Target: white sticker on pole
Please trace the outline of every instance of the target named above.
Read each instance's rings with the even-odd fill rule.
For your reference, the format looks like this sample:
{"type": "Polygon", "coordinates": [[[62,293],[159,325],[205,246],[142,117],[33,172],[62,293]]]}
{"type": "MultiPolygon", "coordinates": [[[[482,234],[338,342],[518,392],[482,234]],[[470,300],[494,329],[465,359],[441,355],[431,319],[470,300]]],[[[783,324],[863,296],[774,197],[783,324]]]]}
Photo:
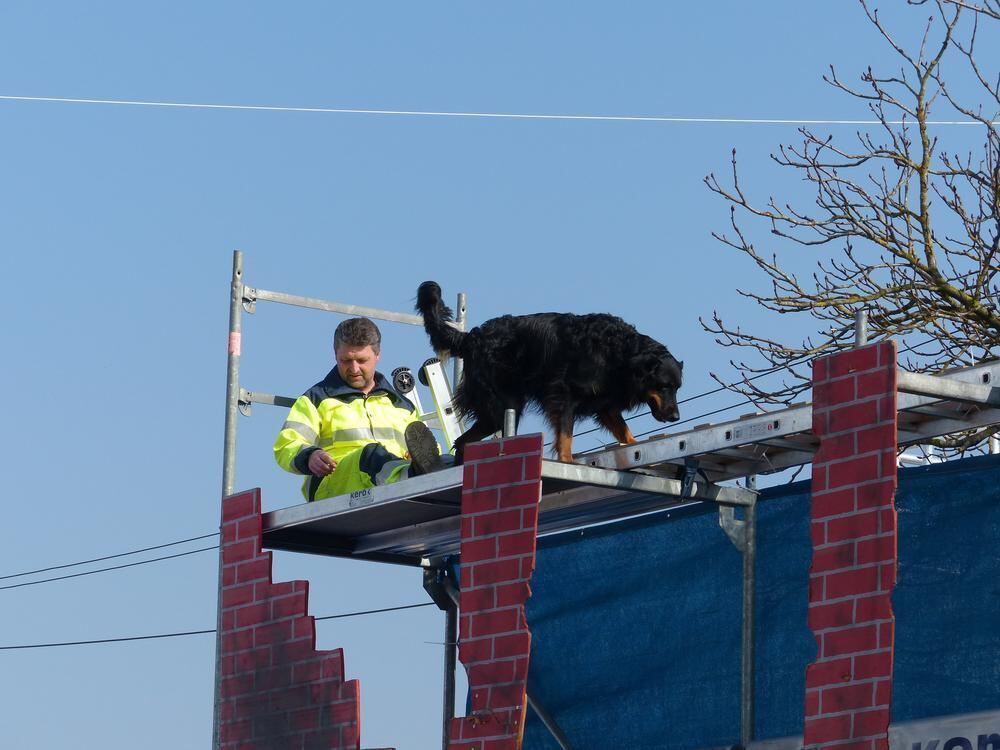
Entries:
{"type": "Polygon", "coordinates": [[[241,332],[230,332],[229,337],[229,346],[228,350],[230,355],[240,356],[241,348],[241,332]]]}

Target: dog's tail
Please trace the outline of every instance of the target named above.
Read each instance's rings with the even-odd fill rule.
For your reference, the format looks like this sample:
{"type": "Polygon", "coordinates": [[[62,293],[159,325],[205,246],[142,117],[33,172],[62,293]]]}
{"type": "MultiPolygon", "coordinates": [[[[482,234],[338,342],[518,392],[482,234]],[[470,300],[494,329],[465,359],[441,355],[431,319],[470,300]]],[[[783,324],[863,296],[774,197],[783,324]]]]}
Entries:
{"type": "Polygon", "coordinates": [[[452,311],[442,302],[440,285],[433,281],[425,281],[418,288],[415,309],[423,316],[424,327],[430,339],[431,344],[439,356],[451,354],[460,357],[464,356],[463,349],[463,343],[467,335],[450,325],[453,320],[452,311]]]}

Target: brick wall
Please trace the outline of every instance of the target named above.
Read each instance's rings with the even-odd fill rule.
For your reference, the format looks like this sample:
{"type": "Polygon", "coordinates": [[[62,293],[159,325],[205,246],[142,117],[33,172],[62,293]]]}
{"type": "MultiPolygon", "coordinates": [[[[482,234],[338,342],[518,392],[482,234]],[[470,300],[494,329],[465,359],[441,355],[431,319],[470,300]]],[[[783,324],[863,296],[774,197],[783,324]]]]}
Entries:
{"type": "Polygon", "coordinates": [[[897,547],[895,497],[896,481],[896,354],[894,342],[884,342],[815,360],[813,371],[813,429],[821,443],[813,463],[811,522],[813,553],[809,586],[809,625],[817,641],[817,659],[806,672],[804,747],[834,747],[845,750],[886,750],[891,700],[894,626],[891,597],[896,575],[897,547]]]}
{"type": "Polygon", "coordinates": [[[220,668],[221,681],[220,724],[220,750],[359,749],[359,692],[357,680],[344,681],[343,650],[315,651],[315,619],[307,614],[308,583],[304,581],[271,582],[271,552],[261,552],[261,506],[259,489],[223,499],[220,668]]]}
{"type": "Polygon", "coordinates": [[[524,605],[530,593],[529,581],[534,567],[541,480],[542,435],[538,434],[468,445],[465,452],[461,529],[460,658],[468,673],[471,707],[470,715],[452,720],[449,750],[516,750],[521,747],[526,707],[526,689],[531,637],[526,621],[524,605]]]}

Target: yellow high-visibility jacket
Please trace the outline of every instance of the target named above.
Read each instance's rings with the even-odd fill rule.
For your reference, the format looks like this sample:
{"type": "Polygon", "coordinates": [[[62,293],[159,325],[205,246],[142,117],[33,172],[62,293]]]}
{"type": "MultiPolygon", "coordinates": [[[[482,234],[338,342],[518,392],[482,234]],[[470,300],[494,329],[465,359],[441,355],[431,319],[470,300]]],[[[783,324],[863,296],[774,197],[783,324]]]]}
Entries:
{"type": "Polygon", "coordinates": [[[355,455],[344,462],[345,458],[373,442],[381,443],[389,453],[402,458],[407,457],[404,433],[407,424],[420,420],[415,405],[395,390],[381,373],[377,373],[374,387],[367,395],[345,384],[335,366],[323,381],[315,385],[295,401],[274,444],[274,454],[279,465],[288,472],[306,475],[302,488],[303,495],[310,501],[353,490],[373,486],[369,478],[360,472],[355,455]],[[308,469],[309,456],[318,448],[327,451],[339,465],[335,472],[322,478],[313,476],[308,469]],[[347,472],[360,475],[348,477],[347,472]]]}

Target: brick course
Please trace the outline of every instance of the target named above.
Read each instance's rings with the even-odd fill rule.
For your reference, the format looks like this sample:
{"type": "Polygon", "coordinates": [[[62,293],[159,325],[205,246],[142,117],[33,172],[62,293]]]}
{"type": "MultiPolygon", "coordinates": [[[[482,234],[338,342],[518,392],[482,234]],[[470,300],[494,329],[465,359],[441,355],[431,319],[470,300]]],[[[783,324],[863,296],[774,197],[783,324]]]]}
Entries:
{"type": "Polygon", "coordinates": [[[472,712],[467,716],[451,720],[449,750],[519,750],[522,742],[527,698],[526,689],[531,640],[523,606],[530,595],[529,581],[534,568],[539,501],[541,496],[541,466],[542,436],[538,434],[467,445],[463,477],[461,539],[460,658],[468,673],[472,712]]]}
{"type": "Polygon", "coordinates": [[[821,442],[813,463],[811,530],[813,550],[809,590],[809,624],[817,640],[817,660],[806,669],[804,747],[846,750],[883,750],[887,748],[891,698],[894,622],[890,600],[896,573],[896,514],[894,500],[896,485],[896,354],[894,342],[884,342],[815,360],[813,370],[813,430],[821,442]]]}
{"type": "Polygon", "coordinates": [[[360,710],[358,682],[345,681],[342,650],[316,651],[314,618],[307,615],[308,587],[307,581],[271,582],[271,553],[261,550],[261,506],[259,489],[223,498],[221,622],[220,669],[220,750],[294,749],[357,750],[360,746],[360,710]]]}

